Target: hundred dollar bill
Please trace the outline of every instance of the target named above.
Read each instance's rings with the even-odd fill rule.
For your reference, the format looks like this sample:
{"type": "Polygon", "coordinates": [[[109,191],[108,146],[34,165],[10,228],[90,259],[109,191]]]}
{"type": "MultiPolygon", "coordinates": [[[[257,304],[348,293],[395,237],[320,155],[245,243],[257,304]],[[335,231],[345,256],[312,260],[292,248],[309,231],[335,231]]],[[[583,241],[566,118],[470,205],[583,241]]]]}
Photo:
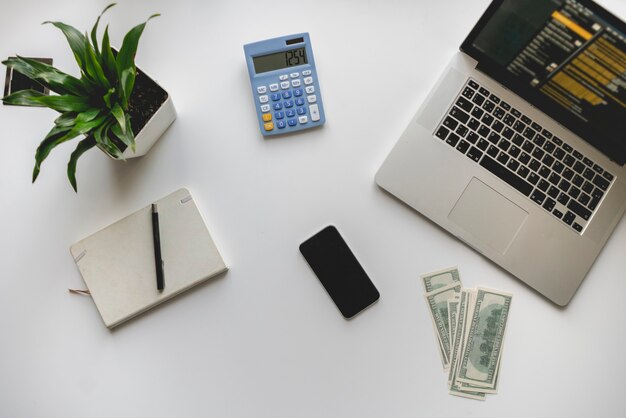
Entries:
{"type": "Polygon", "coordinates": [[[465,318],[469,325],[463,348],[459,353],[456,375],[456,381],[481,388],[496,390],[497,377],[511,301],[512,295],[504,292],[482,288],[477,288],[476,299],[471,319],[465,318]]]}
{"type": "Polygon", "coordinates": [[[448,308],[448,300],[456,299],[461,292],[461,284],[459,283],[439,288],[425,295],[431,317],[436,334],[443,349],[443,363],[444,369],[448,369],[451,350],[449,337],[448,308]]]}
{"type": "Polygon", "coordinates": [[[461,283],[460,278],[459,272],[457,267],[452,267],[424,274],[420,276],[423,282],[425,293],[429,293],[436,289],[444,287],[453,284],[461,283]]]}
{"type": "Polygon", "coordinates": [[[458,363],[458,357],[463,348],[464,337],[468,322],[467,318],[471,317],[474,294],[472,290],[463,290],[459,300],[458,323],[455,328],[454,345],[452,350],[452,354],[448,378],[449,390],[450,394],[463,397],[480,400],[485,400],[485,394],[477,391],[470,387],[462,387],[460,383],[456,381],[456,370],[458,363]]]}
{"type": "Polygon", "coordinates": [[[449,335],[449,340],[452,349],[454,346],[454,341],[455,329],[457,324],[457,320],[459,305],[459,299],[456,299],[447,301],[448,307],[448,313],[449,335]]]}

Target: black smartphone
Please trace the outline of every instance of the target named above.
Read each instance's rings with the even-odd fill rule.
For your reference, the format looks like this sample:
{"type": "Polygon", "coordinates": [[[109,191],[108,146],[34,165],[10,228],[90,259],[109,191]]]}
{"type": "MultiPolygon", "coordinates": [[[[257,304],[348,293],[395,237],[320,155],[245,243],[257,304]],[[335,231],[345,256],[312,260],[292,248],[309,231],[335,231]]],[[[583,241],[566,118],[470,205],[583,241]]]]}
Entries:
{"type": "Polygon", "coordinates": [[[334,226],[328,226],[301,244],[300,251],[344,317],[349,319],[379,299],[380,294],[338,231],[334,226]]]}

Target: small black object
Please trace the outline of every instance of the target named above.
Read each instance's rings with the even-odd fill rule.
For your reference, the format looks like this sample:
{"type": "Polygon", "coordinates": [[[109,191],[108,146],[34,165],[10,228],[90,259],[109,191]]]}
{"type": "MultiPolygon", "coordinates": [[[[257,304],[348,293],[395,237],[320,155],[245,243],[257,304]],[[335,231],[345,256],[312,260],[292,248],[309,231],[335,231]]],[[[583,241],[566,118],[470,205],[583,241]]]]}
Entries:
{"type": "Polygon", "coordinates": [[[334,226],[328,226],[300,245],[300,251],[344,317],[349,319],[379,299],[380,294],[348,246],[334,226]]]}
{"type": "Polygon", "coordinates": [[[152,203],[152,221],[153,237],[154,247],[155,261],[156,275],[157,289],[161,292],[164,288],[164,280],[163,263],[161,253],[160,239],[159,220],[157,205],[152,203]]]}
{"type": "MultiPolygon", "coordinates": [[[[38,91],[44,94],[49,94],[49,90],[39,83],[30,79],[24,75],[16,71],[9,67],[7,67],[5,81],[4,96],[7,96],[18,91],[30,89],[38,91]]],[[[51,58],[30,58],[52,66],[53,61],[51,58]]]]}

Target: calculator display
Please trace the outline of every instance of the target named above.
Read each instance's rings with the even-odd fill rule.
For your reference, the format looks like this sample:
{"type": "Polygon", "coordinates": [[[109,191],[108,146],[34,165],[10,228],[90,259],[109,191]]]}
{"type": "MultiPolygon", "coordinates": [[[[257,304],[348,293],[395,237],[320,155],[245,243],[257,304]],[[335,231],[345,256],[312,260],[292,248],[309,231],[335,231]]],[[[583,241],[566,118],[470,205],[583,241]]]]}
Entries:
{"type": "Polygon", "coordinates": [[[256,57],[253,57],[253,61],[256,73],[262,73],[279,69],[307,64],[308,62],[305,47],[303,47],[256,57]]]}

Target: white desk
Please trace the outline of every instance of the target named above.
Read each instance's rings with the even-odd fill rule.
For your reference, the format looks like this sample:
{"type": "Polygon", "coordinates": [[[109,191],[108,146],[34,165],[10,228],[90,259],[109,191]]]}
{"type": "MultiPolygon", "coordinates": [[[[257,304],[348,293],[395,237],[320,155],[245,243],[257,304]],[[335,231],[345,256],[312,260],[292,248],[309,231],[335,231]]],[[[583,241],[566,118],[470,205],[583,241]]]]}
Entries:
{"type": "MultiPolygon", "coordinates": [[[[75,143],[62,145],[49,156],[35,185],[30,184],[35,148],[53,123],[54,111],[0,106],[2,145],[0,156],[0,331],[0,417],[448,417],[626,417],[623,395],[626,391],[626,318],[624,314],[626,223],[621,222],[569,307],[560,309],[374,185],[373,175],[455,50],[486,7],[489,1],[319,1],[305,3],[264,1],[150,1],[122,2],[107,15],[114,44],[120,45],[124,32],[154,12],[164,15],[148,23],[136,57],[140,67],[159,81],[172,94],[179,118],[146,157],[123,164],[112,161],[96,150],[84,155],[78,165],[79,194],[73,194],[64,170],[75,143]],[[104,327],[91,299],[67,293],[84,285],[67,249],[72,243],[181,186],[190,187],[231,269],[229,273],[111,332],[104,327]],[[466,286],[486,285],[515,293],[498,393],[484,403],[449,396],[418,274],[458,263],[466,286]],[[244,43],[301,31],[310,31],[328,122],[321,130],[265,141],[258,132],[242,47],[244,43]],[[379,303],[353,320],[345,322],[297,250],[299,243],[329,223],[336,224],[382,294],[379,303]]],[[[54,18],[88,31],[106,1],[3,2],[0,55],[53,56],[56,65],[75,74],[75,63],[60,31],[39,23],[54,18]]],[[[626,19],[626,2],[605,0],[601,4],[626,19]]]]}

